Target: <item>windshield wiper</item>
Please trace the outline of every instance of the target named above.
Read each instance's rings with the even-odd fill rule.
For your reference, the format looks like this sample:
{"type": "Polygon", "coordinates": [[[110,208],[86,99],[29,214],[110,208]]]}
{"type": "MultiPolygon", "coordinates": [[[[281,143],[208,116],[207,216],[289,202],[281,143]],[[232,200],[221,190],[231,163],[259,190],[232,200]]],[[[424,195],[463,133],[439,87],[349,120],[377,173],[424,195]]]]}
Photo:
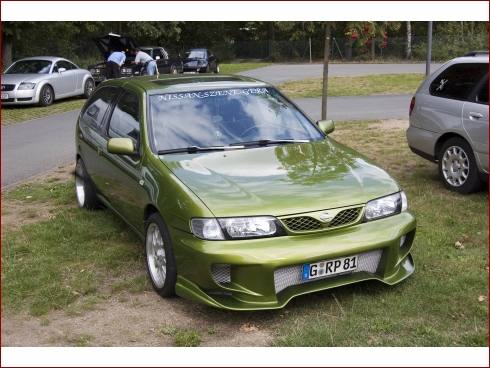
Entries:
{"type": "Polygon", "coordinates": [[[305,143],[310,141],[308,140],[284,139],[273,140],[271,139],[262,139],[260,140],[255,141],[241,142],[232,143],[228,146],[253,146],[257,145],[260,146],[264,146],[270,144],[292,143],[305,143]]]}
{"type": "Polygon", "coordinates": [[[162,150],[158,151],[158,155],[177,153],[194,153],[204,151],[226,150],[240,149],[244,149],[246,147],[243,145],[237,145],[233,147],[223,146],[213,146],[205,147],[191,146],[180,148],[174,149],[162,150]]]}

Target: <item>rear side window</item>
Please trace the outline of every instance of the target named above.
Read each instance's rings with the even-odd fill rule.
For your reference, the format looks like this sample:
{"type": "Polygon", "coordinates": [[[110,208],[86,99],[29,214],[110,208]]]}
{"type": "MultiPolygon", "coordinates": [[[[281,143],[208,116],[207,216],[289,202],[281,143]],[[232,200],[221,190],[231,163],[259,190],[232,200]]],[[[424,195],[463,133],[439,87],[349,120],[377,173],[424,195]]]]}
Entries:
{"type": "Polygon", "coordinates": [[[431,95],[445,98],[459,100],[466,100],[476,85],[481,79],[484,74],[488,72],[488,64],[484,63],[463,63],[450,66],[434,79],[430,86],[430,93],[431,95]]]}
{"type": "Polygon", "coordinates": [[[488,104],[489,89],[488,76],[486,82],[482,87],[476,97],[476,102],[483,104],[488,104]]]}
{"type": "Polygon", "coordinates": [[[82,121],[87,124],[92,126],[96,129],[99,129],[101,127],[104,116],[107,110],[117,91],[117,87],[103,87],[105,88],[98,89],[90,98],[85,105],[82,111],[82,121]]]}

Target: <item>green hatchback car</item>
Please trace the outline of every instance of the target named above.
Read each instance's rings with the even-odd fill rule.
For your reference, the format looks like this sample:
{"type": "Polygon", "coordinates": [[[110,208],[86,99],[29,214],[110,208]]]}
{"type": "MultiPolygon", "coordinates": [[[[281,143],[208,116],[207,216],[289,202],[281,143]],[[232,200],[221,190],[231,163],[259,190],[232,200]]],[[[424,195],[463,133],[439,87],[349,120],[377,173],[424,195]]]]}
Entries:
{"type": "Polygon", "coordinates": [[[107,208],[122,218],[144,241],[149,278],[156,292],[164,297],[177,295],[214,307],[236,310],[271,309],[283,307],[295,296],[357,282],[374,279],[391,285],[399,282],[414,272],[414,264],[410,253],[416,230],[416,218],[408,212],[407,196],[394,179],[373,161],[329,137],[334,128],[332,121],[324,120],[314,123],[295,105],[271,85],[254,79],[233,75],[158,75],[138,78],[109,80],[100,84],[81,110],[76,127],[76,193],[80,207],[88,209],[107,208]]]}

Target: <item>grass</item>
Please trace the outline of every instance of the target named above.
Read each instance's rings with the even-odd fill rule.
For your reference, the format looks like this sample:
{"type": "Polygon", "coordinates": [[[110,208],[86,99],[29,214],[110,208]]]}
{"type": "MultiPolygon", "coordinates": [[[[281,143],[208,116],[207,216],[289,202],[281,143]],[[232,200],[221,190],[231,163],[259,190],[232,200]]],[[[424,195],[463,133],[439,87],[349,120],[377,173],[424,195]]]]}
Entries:
{"type": "MultiPolygon", "coordinates": [[[[328,97],[352,96],[390,94],[397,94],[414,93],[425,78],[425,74],[417,73],[407,73],[405,74],[392,74],[361,76],[352,76],[332,77],[328,78],[328,97]]],[[[313,98],[322,97],[323,85],[323,78],[310,78],[283,83],[276,87],[290,98],[313,98]]]]}
{"type": "MultiPolygon", "coordinates": [[[[488,192],[464,196],[445,190],[438,177],[436,166],[411,153],[406,146],[404,121],[357,121],[337,123],[333,138],[352,147],[381,164],[404,188],[409,199],[410,211],[417,217],[418,227],[412,253],[416,267],[415,273],[400,284],[389,286],[374,281],[360,283],[298,297],[281,310],[251,312],[244,314],[203,307],[200,312],[207,320],[220,320],[220,326],[232,325],[245,319],[262,329],[265,325],[275,336],[272,346],[440,346],[447,347],[470,346],[488,347],[488,302],[482,297],[488,297],[488,192]],[[465,248],[455,248],[457,240],[463,244],[465,248]]],[[[2,193],[2,207],[17,203],[26,211],[28,223],[21,227],[12,227],[2,224],[2,309],[10,313],[28,313],[35,316],[46,316],[50,311],[59,309],[74,317],[96,308],[111,296],[124,298],[127,293],[152,292],[145,268],[144,252],[141,243],[123,223],[107,211],[90,212],[78,208],[72,180],[47,180],[39,184],[28,183],[2,193]],[[37,220],[30,217],[28,208],[50,206],[50,217],[37,220]]],[[[174,346],[200,346],[204,337],[218,331],[198,328],[181,330],[168,327],[160,331],[174,339],[174,346]]],[[[89,343],[88,338],[70,342],[81,347],[89,343]]],[[[196,307],[194,303],[182,304],[190,310],[196,307]]]]}

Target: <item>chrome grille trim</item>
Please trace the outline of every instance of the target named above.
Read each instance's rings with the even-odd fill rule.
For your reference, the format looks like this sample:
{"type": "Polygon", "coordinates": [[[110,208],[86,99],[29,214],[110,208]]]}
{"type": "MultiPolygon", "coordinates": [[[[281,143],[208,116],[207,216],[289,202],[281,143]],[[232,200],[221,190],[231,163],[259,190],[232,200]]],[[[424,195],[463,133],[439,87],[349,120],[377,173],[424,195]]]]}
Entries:
{"type": "MultiPolygon", "coordinates": [[[[302,280],[301,276],[302,272],[302,265],[293,265],[291,266],[280,267],[274,270],[274,282],[276,294],[288,287],[291,286],[309,282],[313,282],[319,280],[327,278],[339,276],[350,272],[320,277],[309,280],[302,280]]],[[[360,253],[358,260],[358,268],[351,273],[366,272],[374,274],[378,266],[382,253],[382,249],[377,249],[371,251],[360,253]]],[[[325,259],[326,262],[328,259],[325,259]]]]}
{"type": "Polygon", "coordinates": [[[211,272],[214,280],[219,284],[225,284],[231,282],[231,276],[230,272],[231,268],[229,264],[215,264],[211,266],[211,272]]]}

